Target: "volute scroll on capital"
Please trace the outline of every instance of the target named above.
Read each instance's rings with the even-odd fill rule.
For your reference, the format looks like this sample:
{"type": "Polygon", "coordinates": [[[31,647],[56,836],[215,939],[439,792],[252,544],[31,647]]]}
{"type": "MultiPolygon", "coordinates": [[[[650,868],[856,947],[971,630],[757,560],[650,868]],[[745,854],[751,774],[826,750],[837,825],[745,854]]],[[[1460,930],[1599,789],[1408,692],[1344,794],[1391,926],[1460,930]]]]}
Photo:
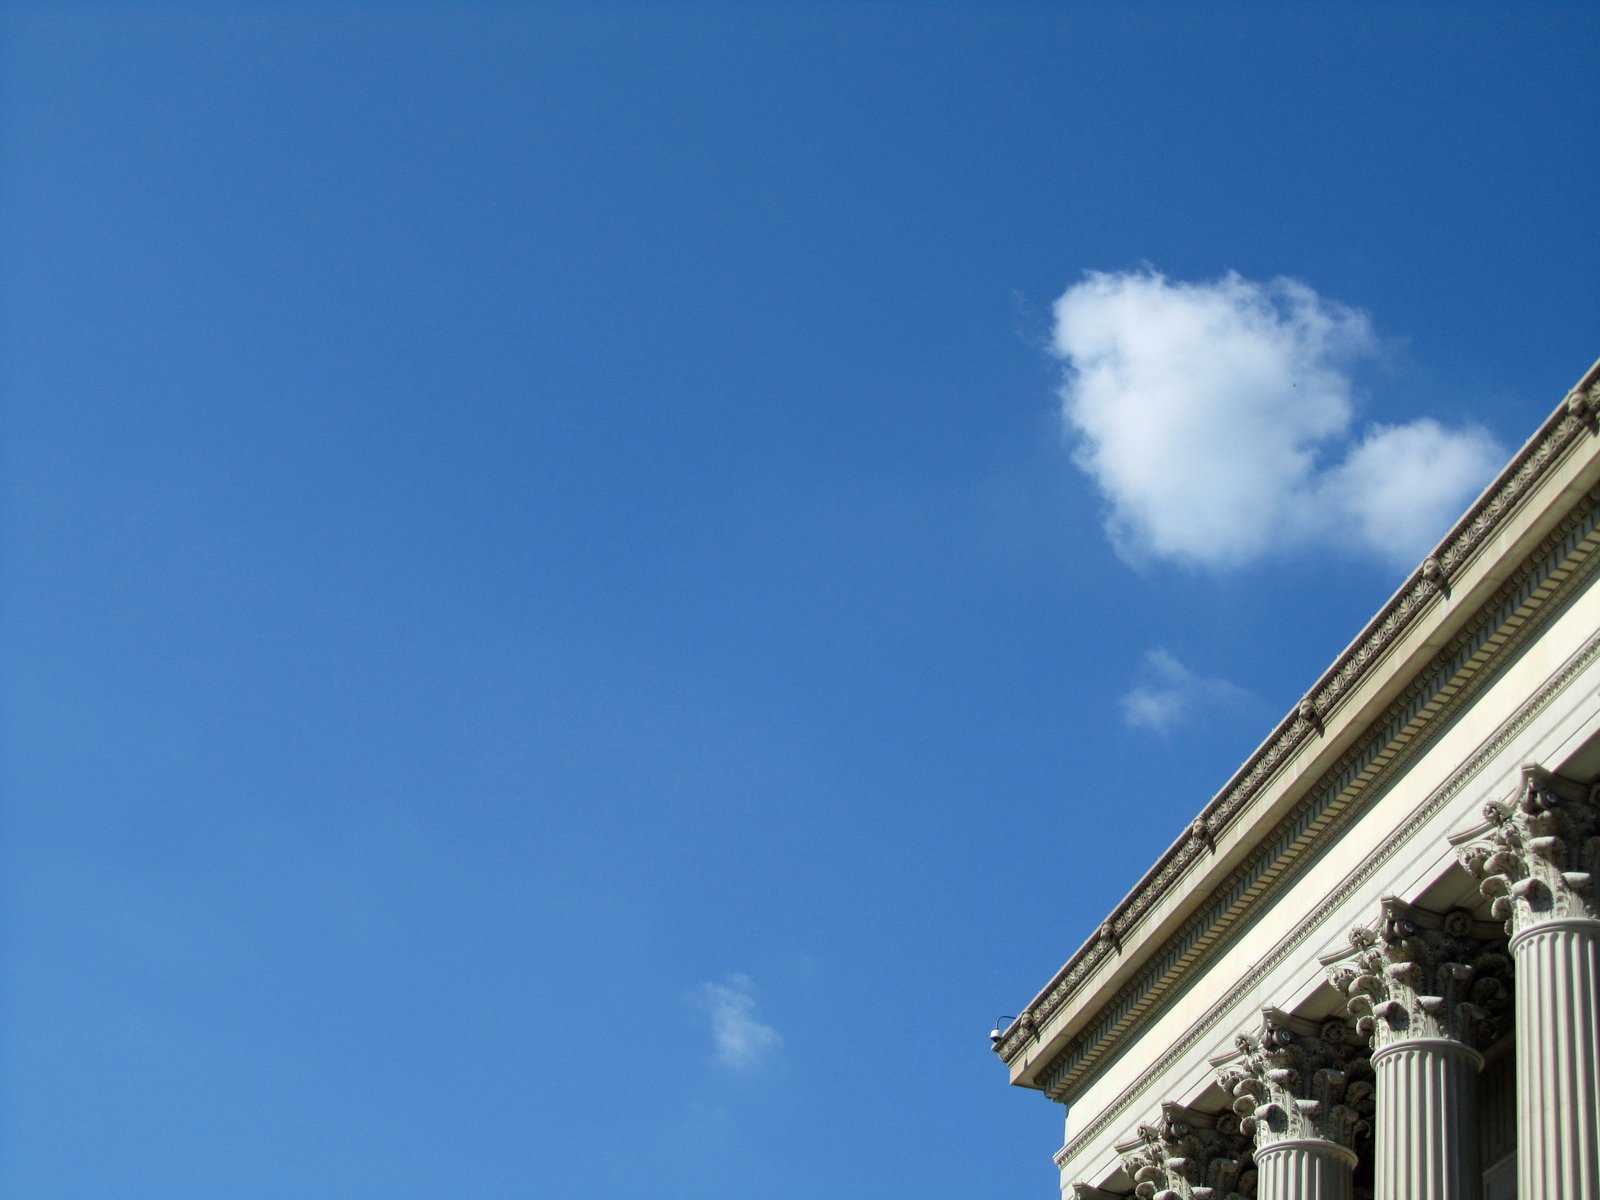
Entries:
{"type": "Polygon", "coordinates": [[[1357,927],[1349,933],[1355,956],[1350,961],[1334,965],[1328,970],[1335,987],[1344,995],[1358,1035],[1368,1039],[1375,1053],[1399,1042],[1420,1039],[1448,1039],[1478,1050],[1493,1042],[1510,1001],[1511,960],[1497,926],[1477,920],[1465,908],[1436,913],[1392,898],[1384,900],[1377,928],[1357,927]]]}
{"type": "Polygon", "coordinates": [[[1219,1071],[1219,1085],[1233,1097],[1233,1112],[1240,1117],[1242,1131],[1253,1136],[1258,1151],[1288,1139],[1319,1139],[1354,1151],[1356,1142],[1370,1133],[1375,1094],[1369,1047],[1348,1023],[1338,1018],[1316,1023],[1274,1009],[1266,1009],[1260,1034],[1237,1037],[1238,1058],[1219,1071]]]}
{"type": "Polygon", "coordinates": [[[1494,828],[1486,839],[1461,848],[1457,853],[1464,869],[1473,877],[1509,935],[1548,920],[1568,918],[1600,919],[1600,902],[1596,898],[1595,878],[1600,869],[1600,813],[1592,787],[1562,778],[1536,765],[1525,766],[1516,796],[1486,805],[1484,812],[1494,828]]]}
{"type": "Polygon", "coordinates": [[[1139,1126],[1135,1139],[1118,1147],[1124,1153],[1123,1168],[1134,1182],[1133,1195],[1141,1200],[1253,1200],[1256,1194],[1256,1173],[1252,1157],[1252,1142],[1233,1113],[1205,1114],[1171,1102],[1163,1104],[1159,1121],[1139,1126]]]}

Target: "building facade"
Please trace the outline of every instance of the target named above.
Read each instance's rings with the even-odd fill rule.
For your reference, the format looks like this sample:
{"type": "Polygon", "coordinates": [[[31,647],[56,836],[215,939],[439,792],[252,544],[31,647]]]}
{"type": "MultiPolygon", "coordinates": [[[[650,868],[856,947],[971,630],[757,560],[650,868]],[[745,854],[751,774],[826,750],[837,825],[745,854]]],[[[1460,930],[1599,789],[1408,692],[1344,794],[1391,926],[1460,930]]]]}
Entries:
{"type": "Polygon", "coordinates": [[[1160,1200],[1511,1200],[1600,1200],[1600,630],[1600,364],[1595,365],[1422,565],[995,1043],[1012,1081],[1066,1105],[1065,1142],[1056,1156],[1066,1200],[1135,1196],[1160,1200]]]}

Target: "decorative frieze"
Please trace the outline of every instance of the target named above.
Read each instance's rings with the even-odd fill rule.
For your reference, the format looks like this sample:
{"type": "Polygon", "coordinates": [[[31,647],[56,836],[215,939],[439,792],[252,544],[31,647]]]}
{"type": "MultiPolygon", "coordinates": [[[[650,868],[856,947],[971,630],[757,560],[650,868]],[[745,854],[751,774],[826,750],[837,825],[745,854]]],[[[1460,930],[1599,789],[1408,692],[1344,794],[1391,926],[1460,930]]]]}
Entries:
{"type": "Polygon", "coordinates": [[[1160,1121],[1139,1127],[1135,1141],[1118,1147],[1124,1154],[1123,1168],[1134,1182],[1134,1195],[1142,1200],[1255,1200],[1256,1182],[1251,1140],[1233,1113],[1209,1116],[1170,1102],[1163,1105],[1160,1121]]]}
{"type": "Polygon", "coordinates": [[[1338,982],[1354,1019],[1329,1027],[1273,1012],[1222,1074],[1238,1136],[1248,1136],[1251,1191],[1240,1190],[1245,1154],[1202,1153],[1180,1143],[1218,1127],[1167,1104],[1133,1146],[1109,1144],[1168,1096],[1215,1108],[1194,1061],[1266,998],[1325,1014],[1332,996],[1316,986],[1312,958],[1386,887],[1413,896],[1458,895],[1465,881],[1447,864],[1438,832],[1483,803],[1485,781],[1505,778],[1507,756],[1547,747],[1576,775],[1594,763],[1593,687],[1568,687],[1596,653],[1583,621],[1600,557],[1600,442],[1566,458],[1576,439],[1600,435],[1600,364],[1560,416],[1562,446],[1542,443],[1513,463],[1519,487],[1496,487],[1408,584],[1380,654],[1363,668],[1366,640],[1343,671],[1324,678],[1242,773],[1267,791],[1229,784],[1042,992],[999,1045],[1017,1083],[1070,1102],[1066,1143],[1056,1157],[1068,1200],[1217,1198],[1356,1200],[1370,1184],[1380,1200],[1479,1200],[1484,1173],[1476,1110],[1485,1044],[1509,1041],[1512,986],[1516,988],[1518,1054],[1502,1060],[1522,1075],[1521,1153],[1540,1161],[1523,1172],[1522,1196],[1600,1200],[1600,1090],[1600,919],[1591,882],[1600,866],[1600,793],[1548,777],[1491,811],[1494,837],[1462,858],[1503,905],[1434,913],[1386,903],[1380,922],[1357,933],[1338,982]],[[1330,739],[1326,751],[1298,753],[1319,733],[1330,739]],[[1406,621],[1414,605],[1429,613],[1424,629],[1406,621]],[[1207,1172],[1220,1162],[1240,1173],[1230,1180],[1207,1172]],[[1267,784],[1286,759],[1295,774],[1267,784]],[[1555,463],[1566,463],[1558,480],[1540,482],[1555,463]]]}
{"type": "Polygon", "coordinates": [[[1458,853],[1465,870],[1476,879],[1496,918],[1504,921],[1507,933],[1514,933],[1544,921],[1575,918],[1600,919],[1600,903],[1596,899],[1595,877],[1600,868],[1600,813],[1591,788],[1562,778],[1532,763],[1524,767],[1518,792],[1511,800],[1490,802],[1484,811],[1494,828],[1487,839],[1462,848],[1458,853]]]}
{"type": "MultiPolygon", "coordinates": [[[[1201,825],[1176,841],[1112,914],[1117,930],[1130,931],[1188,877],[1195,865],[1214,850],[1216,841],[1255,800],[1289,758],[1309,740],[1323,734],[1326,723],[1374,670],[1380,669],[1392,647],[1400,641],[1525,500],[1568,455],[1574,443],[1593,434],[1600,405],[1600,384],[1591,373],[1554,413],[1398,592],[1205,808],[1201,825]]],[[[1039,1027],[1046,1025],[1119,948],[1109,939],[1090,936],[1029,1006],[1039,1027]]],[[[1003,1062],[1014,1063],[1030,1040],[1015,1029],[995,1047],[1003,1062]]]]}
{"type": "Polygon", "coordinates": [[[1258,1153],[1278,1141],[1322,1140],[1350,1150],[1370,1130],[1374,1092],[1368,1046],[1346,1022],[1335,1019],[1318,1024],[1267,1008],[1261,1034],[1236,1038],[1239,1056],[1219,1073],[1219,1083],[1233,1098],[1233,1111],[1241,1118],[1242,1131],[1254,1137],[1258,1153]]]}
{"type": "MultiPolygon", "coordinates": [[[[1527,731],[1564,694],[1571,683],[1600,660],[1600,636],[1589,637],[1545,682],[1426,798],[1405,823],[1405,834],[1395,837],[1362,861],[1305,919],[1258,964],[1258,975],[1283,964],[1359,889],[1390,868],[1390,863],[1414,852],[1411,836],[1451,803],[1512,745],[1526,738],[1527,731]]],[[[1147,1099],[1141,1081],[1130,1081],[1096,1118],[1077,1129],[1054,1157],[1057,1165],[1066,1171],[1068,1163],[1105,1130],[1147,1099]]],[[[1173,1055],[1195,1053],[1204,1042],[1218,1035],[1220,1026],[1232,1016],[1235,995],[1219,995],[1200,1019],[1169,1048],[1173,1055]]],[[[1538,629],[1536,624],[1522,623],[1508,644],[1514,649],[1538,629]]],[[[1502,599],[1515,594],[1524,582],[1519,576],[1506,583],[1502,599]]],[[[1590,556],[1585,572],[1592,572],[1596,557],[1590,556]]],[[[1453,703],[1460,703],[1464,694],[1457,691],[1453,703]]],[[[1395,778],[1392,774],[1379,775],[1380,781],[1395,778]]]]}
{"type": "Polygon", "coordinates": [[[1478,1050],[1493,1040],[1510,1001],[1511,960],[1496,925],[1477,921],[1463,908],[1439,914],[1391,898],[1383,901],[1381,917],[1375,929],[1359,926],[1350,933],[1355,958],[1329,969],[1334,985],[1344,995],[1358,1034],[1369,1040],[1375,1054],[1401,1041],[1443,1038],[1478,1050]]]}

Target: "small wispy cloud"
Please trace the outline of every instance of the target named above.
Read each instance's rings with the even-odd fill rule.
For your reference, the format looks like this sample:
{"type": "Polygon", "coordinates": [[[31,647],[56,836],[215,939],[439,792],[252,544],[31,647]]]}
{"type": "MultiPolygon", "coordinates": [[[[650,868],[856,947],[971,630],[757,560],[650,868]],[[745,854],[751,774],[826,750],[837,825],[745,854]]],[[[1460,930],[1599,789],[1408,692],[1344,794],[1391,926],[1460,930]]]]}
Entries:
{"type": "Polygon", "coordinates": [[[1227,680],[1200,676],[1186,667],[1166,649],[1154,648],[1143,655],[1141,672],[1146,679],[1119,698],[1124,720],[1129,727],[1166,734],[1197,712],[1236,707],[1251,702],[1250,692],[1227,680]]]}
{"type": "Polygon", "coordinates": [[[1054,305],[1053,350],[1066,367],[1061,413],[1075,443],[1075,461],[1094,480],[1108,504],[1106,531],[1120,554],[1131,561],[1159,558],[1213,568],[1235,567],[1312,544],[1336,545],[1409,566],[1421,558],[1506,456],[1488,432],[1474,427],[1451,428],[1431,419],[1356,429],[1352,365],[1379,352],[1368,317],[1291,279],[1253,282],[1231,273],[1215,281],[1184,284],[1149,271],[1089,274],[1054,305]]]}
{"type": "Polygon", "coordinates": [[[748,976],[736,973],[728,976],[724,982],[706,982],[697,990],[697,998],[709,1015],[716,1062],[735,1070],[748,1070],[760,1065],[776,1052],[783,1040],[775,1029],[756,1018],[753,982],[748,976]]]}

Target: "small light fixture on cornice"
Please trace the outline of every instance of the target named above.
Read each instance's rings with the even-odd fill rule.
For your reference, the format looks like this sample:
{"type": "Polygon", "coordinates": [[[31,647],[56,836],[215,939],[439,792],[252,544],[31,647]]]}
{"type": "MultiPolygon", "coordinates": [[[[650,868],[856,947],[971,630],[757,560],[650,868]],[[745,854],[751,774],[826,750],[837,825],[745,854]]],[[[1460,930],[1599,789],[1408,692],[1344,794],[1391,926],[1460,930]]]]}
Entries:
{"type": "Polygon", "coordinates": [[[1004,1035],[1003,1031],[1007,1027],[1007,1023],[1016,1020],[1015,1015],[1003,1015],[996,1019],[995,1025],[989,1036],[992,1046],[998,1046],[1004,1035]]]}

